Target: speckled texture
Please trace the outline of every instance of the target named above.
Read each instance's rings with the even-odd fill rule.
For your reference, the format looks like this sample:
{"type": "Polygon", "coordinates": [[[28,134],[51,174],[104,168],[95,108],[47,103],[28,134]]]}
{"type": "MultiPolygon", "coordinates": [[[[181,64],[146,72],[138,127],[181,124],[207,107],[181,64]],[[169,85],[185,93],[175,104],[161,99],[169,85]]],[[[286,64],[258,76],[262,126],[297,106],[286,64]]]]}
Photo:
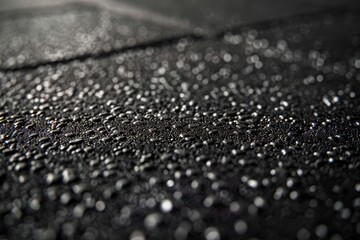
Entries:
{"type": "Polygon", "coordinates": [[[183,26],[173,26],[167,22],[155,21],[151,18],[132,16],[129,14],[118,13],[88,5],[78,5],[63,6],[52,8],[39,9],[35,11],[8,13],[0,17],[0,69],[11,69],[51,62],[61,61],[89,55],[94,55],[152,42],[164,39],[183,35],[192,31],[183,26]]]}
{"type": "Polygon", "coordinates": [[[205,239],[211,240],[228,239],[357,239],[360,233],[360,166],[359,162],[360,94],[360,19],[358,11],[338,14],[318,14],[264,23],[232,30],[214,39],[182,39],[144,48],[133,49],[103,57],[40,66],[34,69],[0,72],[0,124],[1,138],[0,237],[7,239],[205,239]]]}

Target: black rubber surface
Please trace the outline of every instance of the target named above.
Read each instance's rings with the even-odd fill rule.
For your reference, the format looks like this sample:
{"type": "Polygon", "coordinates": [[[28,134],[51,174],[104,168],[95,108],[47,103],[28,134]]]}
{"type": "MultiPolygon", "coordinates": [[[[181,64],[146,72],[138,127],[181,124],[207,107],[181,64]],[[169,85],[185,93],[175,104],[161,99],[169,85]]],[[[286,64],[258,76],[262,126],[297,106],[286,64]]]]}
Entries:
{"type": "Polygon", "coordinates": [[[192,32],[187,26],[177,25],[170,22],[166,22],[167,18],[158,20],[147,16],[132,16],[144,13],[140,11],[128,14],[118,14],[94,6],[82,4],[58,6],[57,7],[41,9],[34,11],[22,11],[14,12],[17,14],[6,13],[0,17],[0,34],[2,41],[0,45],[0,69],[11,69],[32,66],[42,63],[62,61],[91,55],[91,56],[161,40],[180,36],[192,32]]]}
{"type": "MultiPolygon", "coordinates": [[[[360,162],[359,158],[360,98],[360,16],[358,11],[337,11],[311,14],[249,25],[221,32],[215,37],[200,37],[174,38],[118,51],[48,64],[44,63],[43,52],[34,51],[31,60],[42,59],[31,67],[13,69],[6,67],[0,73],[0,239],[206,239],[210,240],[229,239],[357,239],[360,234],[360,162]]],[[[80,51],[77,45],[69,45],[69,56],[80,51]]],[[[78,12],[75,17],[87,22],[92,29],[91,23],[78,12]]],[[[0,48],[12,51],[6,44],[1,43],[0,48]]]]}

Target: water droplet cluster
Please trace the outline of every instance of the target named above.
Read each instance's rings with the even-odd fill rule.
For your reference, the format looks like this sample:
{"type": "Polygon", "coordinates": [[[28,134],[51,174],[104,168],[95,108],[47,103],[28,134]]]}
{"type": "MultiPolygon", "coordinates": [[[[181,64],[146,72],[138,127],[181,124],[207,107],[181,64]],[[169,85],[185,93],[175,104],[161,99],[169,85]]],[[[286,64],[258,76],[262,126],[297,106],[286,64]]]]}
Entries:
{"type": "Polygon", "coordinates": [[[187,38],[160,46],[135,49],[102,58],[93,58],[43,66],[33,69],[0,72],[0,235],[10,239],[174,239],[181,240],[197,238],[211,240],[248,238],[255,239],[348,239],[360,234],[360,154],[359,146],[360,110],[359,85],[360,37],[358,16],[346,15],[291,19],[287,22],[272,22],[271,26],[256,25],[231,31],[216,39],[195,40],[187,38]]]}

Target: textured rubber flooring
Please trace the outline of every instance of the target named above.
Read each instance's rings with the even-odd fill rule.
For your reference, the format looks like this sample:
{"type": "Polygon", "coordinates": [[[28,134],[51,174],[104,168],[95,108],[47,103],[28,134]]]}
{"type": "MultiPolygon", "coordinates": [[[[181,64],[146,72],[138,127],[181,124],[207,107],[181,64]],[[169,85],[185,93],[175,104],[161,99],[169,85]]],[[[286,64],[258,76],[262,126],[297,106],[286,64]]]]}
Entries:
{"type": "Polygon", "coordinates": [[[0,73],[0,239],[205,239],[209,240],[230,239],[357,239],[360,235],[360,161],[359,157],[360,99],[360,13],[354,12],[313,14],[234,28],[215,37],[191,37],[171,40],[102,55],[15,70],[3,69],[0,73]]]}

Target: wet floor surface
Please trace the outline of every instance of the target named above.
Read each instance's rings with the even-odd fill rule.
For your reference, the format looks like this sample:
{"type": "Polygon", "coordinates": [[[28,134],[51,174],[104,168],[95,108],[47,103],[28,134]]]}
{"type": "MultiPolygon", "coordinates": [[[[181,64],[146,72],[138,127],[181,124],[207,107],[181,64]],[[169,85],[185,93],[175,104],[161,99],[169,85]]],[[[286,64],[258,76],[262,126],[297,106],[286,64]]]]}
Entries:
{"type": "Polygon", "coordinates": [[[174,22],[167,16],[136,19],[90,7],[53,8],[54,13],[45,16],[20,19],[16,16],[0,22],[0,37],[9,37],[9,41],[1,42],[0,100],[0,239],[205,239],[209,240],[232,239],[357,239],[360,234],[360,133],[360,14],[359,10],[329,9],[273,20],[226,26],[209,35],[196,23],[174,22]],[[65,29],[57,29],[60,22],[67,24],[65,29]],[[157,20],[168,18],[168,24],[157,20]],[[75,31],[72,37],[65,31],[75,31]]]}

